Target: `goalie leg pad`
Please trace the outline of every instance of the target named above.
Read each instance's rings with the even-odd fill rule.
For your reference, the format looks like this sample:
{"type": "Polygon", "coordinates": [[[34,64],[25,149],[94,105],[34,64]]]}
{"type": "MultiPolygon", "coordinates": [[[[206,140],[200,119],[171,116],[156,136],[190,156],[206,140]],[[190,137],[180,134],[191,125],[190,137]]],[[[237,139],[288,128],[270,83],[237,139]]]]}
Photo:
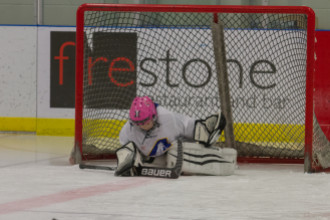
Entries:
{"type": "MultiPolygon", "coordinates": [[[[183,161],[182,172],[186,174],[207,175],[224,176],[233,175],[236,167],[237,150],[228,148],[221,148],[213,146],[206,148],[202,145],[196,142],[183,142],[183,161]]],[[[176,162],[176,158],[177,152],[175,148],[172,148],[167,154],[167,166],[170,167],[176,162]]]]}
{"type": "Polygon", "coordinates": [[[195,122],[194,137],[195,140],[206,145],[207,146],[209,146],[213,144],[217,141],[226,125],[226,120],[224,116],[220,111],[219,114],[210,116],[204,120],[198,120],[195,122]]]}

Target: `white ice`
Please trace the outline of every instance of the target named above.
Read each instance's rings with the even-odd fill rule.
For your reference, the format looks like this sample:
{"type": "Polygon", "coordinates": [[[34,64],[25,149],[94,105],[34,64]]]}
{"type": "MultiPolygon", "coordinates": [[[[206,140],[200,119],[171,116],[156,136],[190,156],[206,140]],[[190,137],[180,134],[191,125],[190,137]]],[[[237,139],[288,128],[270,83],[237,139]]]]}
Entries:
{"type": "Polygon", "coordinates": [[[182,176],[176,180],[139,177],[114,177],[112,171],[80,170],[78,166],[70,166],[68,162],[68,156],[73,144],[73,137],[61,137],[39,136],[28,134],[0,134],[0,220],[36,220],[43,219],[72,220],[76,219],[83,220],[130,220],[169,219],[182,220],[255,219],[259,220],[268,219],[330,219],[330,174],[321,173],[313,174],[304,174],[302,165],[246,164],[240,164],[235,175],[226,177],[204,176],[182,176]]]}

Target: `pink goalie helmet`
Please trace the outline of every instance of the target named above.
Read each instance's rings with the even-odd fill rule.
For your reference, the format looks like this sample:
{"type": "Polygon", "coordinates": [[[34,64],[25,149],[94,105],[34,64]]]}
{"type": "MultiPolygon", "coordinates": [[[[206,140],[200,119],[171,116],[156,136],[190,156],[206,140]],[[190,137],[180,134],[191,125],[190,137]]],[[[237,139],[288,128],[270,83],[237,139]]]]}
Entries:
{"type": "Polygon", "coordinates": [[[156,117],[157,113],[154,102],[147,96],[142,96],[144,97],[136,97],[132,102],[130,110],[129,115],[131,122],[137,125],[143,125],[156,117]]]}

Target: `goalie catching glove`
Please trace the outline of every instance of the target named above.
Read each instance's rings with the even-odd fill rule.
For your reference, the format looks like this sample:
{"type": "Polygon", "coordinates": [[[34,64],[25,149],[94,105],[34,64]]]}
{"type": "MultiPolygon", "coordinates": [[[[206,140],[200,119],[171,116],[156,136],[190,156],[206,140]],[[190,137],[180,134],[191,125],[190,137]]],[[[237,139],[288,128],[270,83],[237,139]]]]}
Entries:
{"type": "Polygon", "coordinates": [[[204,120],[196,120],[195,124],[194,133],[194,139],[199,142],[205,144],[203,145],[209,146],[216,142],[220,136],[226,124],[226,120],[224,116],[220,111],[217,115],[212,115],[207,118],[204,120]]]}

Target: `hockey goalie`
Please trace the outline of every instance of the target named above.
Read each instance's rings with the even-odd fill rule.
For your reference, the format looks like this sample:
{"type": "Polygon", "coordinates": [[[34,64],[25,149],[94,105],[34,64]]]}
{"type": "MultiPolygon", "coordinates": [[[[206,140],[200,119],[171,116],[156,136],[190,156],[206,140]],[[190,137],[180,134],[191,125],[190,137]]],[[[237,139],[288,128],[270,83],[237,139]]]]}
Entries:
{"type": "MultiPolygon", "coordinates": [[[[218,139],[226,124],[225,117],[221,113],[207,117],[206,119],[197,120],[177,113],[172,112],[154,103],[149,97],[146,96],[142,97],[136,97],[133,101],[129,113],[130,120],[124,125],[120,133],[120,142],[123,146],[116,151],[117,161],[117,167],[115,175],[120,176],[132,176],[137,175],[137,170],[142,167],[172,168],[180,162],[180,174],[197,175],[213,175],[224,176],[233,174],[236,166],[237,153],[235,149],[229,148],[221,148],[214,145],[218,139]],[[178,152],[182,152],[180,157],[178,152]],[[182,149],[179,151],[179,145],[182,149]]],[[[166,170],[162,173],[158,173],[158,175],[166,175],[166,170]]]]}

